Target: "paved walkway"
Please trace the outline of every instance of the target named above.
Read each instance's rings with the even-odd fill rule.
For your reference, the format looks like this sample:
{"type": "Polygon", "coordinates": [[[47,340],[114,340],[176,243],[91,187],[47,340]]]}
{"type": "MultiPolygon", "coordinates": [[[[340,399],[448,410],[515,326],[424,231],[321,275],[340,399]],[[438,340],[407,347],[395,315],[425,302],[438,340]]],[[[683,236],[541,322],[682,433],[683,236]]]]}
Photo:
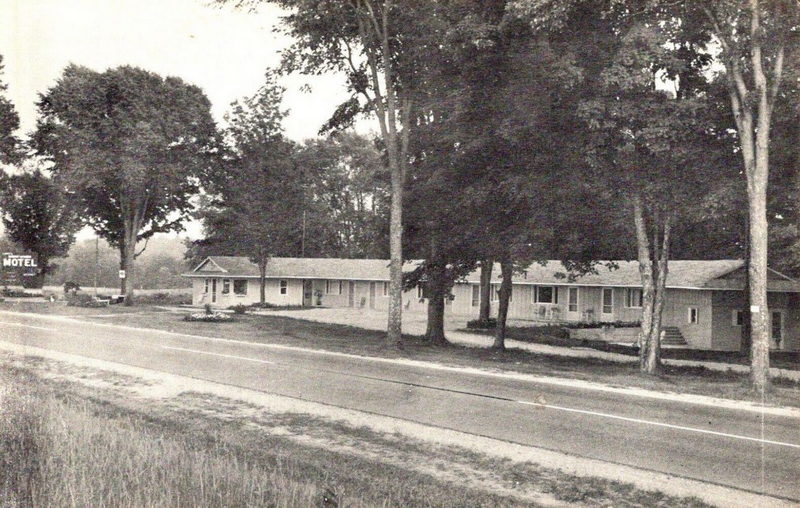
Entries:
{"type": "MultiPolygon", "coordinates": [[[[311,308],[313,309],[293,310],[259,311],[258,313],[266,315],[277,315],[313,321],[339,324],[374,330],[386,330],[386,312],[364,309],[334,308],[311,308]]],[[[525,342],[507,339],[506,344],[508,348],[517,348],[535,353],[578,358],[594,358],[625,363],[633,363],[638,361],[637,357],[587,348],[573,348],[525,342]]],[[[490,347],[493,341],[491,337],[481,334],[458,331],[465,328],[468,318],[450,316],[445,318],[445,328],[447,339],[454,343],[479,347],[490,347]]],[[[705,367],[711,370],[745,373],[749,372],[749,366],[743,365],[708,361],[665,359],[664,363],[669,365],[705,367]]],[[[424,335],[426,328],[426,314],[405,312],[403,316],[403,332],[412,335],[424,335]]],[[[772,377],[782,377],[800,382],[800,370],[779,369],[774,367],[770,369],[772,377]]],[[[530,321],[516,320],[509,320],[509,326],[522,326],[531,325],[530,321]]]]}

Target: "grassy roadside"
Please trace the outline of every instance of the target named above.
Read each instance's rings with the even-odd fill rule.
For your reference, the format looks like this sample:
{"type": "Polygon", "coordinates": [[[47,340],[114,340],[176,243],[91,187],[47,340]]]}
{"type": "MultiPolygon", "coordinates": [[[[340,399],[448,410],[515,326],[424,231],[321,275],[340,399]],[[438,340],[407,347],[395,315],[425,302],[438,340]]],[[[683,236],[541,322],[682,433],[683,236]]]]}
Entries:
{"type": "MultiPolygon", "coordinates": [[[[305,415],[267,413],[254,406],[193,392],[155,400],[120,395],[136,381],[128,378],[120,388],[119,377],[110,373],[112,389],[63,380],[45,380],[35,374],[35,369],[54,369],[43,360],[33,361],[32,368],[11,367],[0,357],[0,504],[4,506],[263,506],[296,507],[325,506],[444,507],[541,506],[537,500],[581,506],[704,506],[694,498],[673,498],[659,493],[637,490],[630,485],[593,478],[574,477],[528,463],[521,464],[492,458],[460,448],[438,447],[398,435],[389,435],[305,415]],[[428,473],[419,467],[428,464],[428,473]]],[[[102,371],[81,377],[102,378],[102,371]]],[[[65,374],[69,369],[63,366],[55,368],[65,374]]]]}
{"type": "MultiPolygon", "coordinates": [[[[490,349],[451,345],[447,347],[435,347],[415,336],[406,336],[406,348],[401,351],[387,344],[383,333],[349,326],[316,322],[280,316],[240,315],[231,323],[200,323],[184,322],[181,315],[146,306],[130,308],[115,306],[102,309],[79,309],[57,305],[0,303],[0,309],[76,316],[96,322],[162,330],[187,334],[234,339],[259,343],[279,344],[386,358],[404,358],[438,363],[453,366],[525,373],[546,376],[557,376],[603,383],[616,386],[628,386],[654,390],[698,394],[740,400],[760,401],[760,396],[751,392],[747,385],[746,375],[731,371],[721,372],[700,367],[666,366],[664,374],[657,377],[641,376],[635,363],[622,363],[593,358],[577,358],[534,353],[517,349],[498,352],[490,349]]],[[[765,402],[777,405],[800,407],[800,385],[780,378],[765,402]]]]}

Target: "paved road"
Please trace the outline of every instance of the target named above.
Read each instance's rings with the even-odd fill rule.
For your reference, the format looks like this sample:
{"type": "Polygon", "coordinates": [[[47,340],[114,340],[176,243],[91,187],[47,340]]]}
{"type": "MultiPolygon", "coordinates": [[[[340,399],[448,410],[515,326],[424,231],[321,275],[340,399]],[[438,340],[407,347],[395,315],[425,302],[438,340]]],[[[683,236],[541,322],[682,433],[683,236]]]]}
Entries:
{"type": "Polygon", "coordinates": [[[103,324],[56,321],[33,315],[24,316],[0,312],[0,340],[111,361],[359,410],[582,456],[720,484],[800,501],[800,419],[704,406],[472,374],[461,374],[428,368],[218,340],[167,334],[149,330],[130,330],[103,324]]]}

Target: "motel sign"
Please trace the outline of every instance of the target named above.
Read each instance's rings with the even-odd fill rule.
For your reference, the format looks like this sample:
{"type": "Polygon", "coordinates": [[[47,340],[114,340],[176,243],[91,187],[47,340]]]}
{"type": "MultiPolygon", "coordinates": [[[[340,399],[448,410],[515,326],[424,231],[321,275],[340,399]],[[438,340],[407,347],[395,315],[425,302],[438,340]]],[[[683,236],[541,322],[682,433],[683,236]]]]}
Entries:
{"type": "Polygon", "coordinates": [[[11,253],[3,253],[0,265],[0,284],[7,285],[22,285],[22,277],[32,277],[37,275],[38,267],[35,259],[29,255],[18,255],[11,253]]]}

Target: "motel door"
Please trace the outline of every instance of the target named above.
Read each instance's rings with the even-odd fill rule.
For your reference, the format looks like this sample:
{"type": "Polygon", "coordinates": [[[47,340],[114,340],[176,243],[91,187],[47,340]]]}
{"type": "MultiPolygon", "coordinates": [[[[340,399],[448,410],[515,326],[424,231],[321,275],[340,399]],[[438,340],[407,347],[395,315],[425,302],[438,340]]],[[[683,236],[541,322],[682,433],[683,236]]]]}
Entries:
{"type": "Polygon", "coordinates": [[[374,282],[370,282],[369,289],[369,306],[370,310],[375,308],[376,288],[376,283],[374,282]]]}
{"type": "MultiPolygon", "coordinates": [[[[355,285],[354,281],[349,281],[348,288],[348,303],[349,307],[354,307],[355,303],[355,285]]],[[[362,304],[363,306],[363,301],[362,304]]]]}
{"type": "Polygon", "coordinates": [[[313,290],[313,282],[310,280],[303,280],[303,306],[309,307],[312,306],[313,290]]]}
{"type": "Polygon", "coordinates": [[[769,325],[770,331],[770,348],[775,349],[783,349],[784,345],[784,326],[783,311],[779,310],[774,310],[770,312],[770,321],[769,325]]]}
{"type": "Polygon", "coordinates": [[[217,279],[211,279],[211,301],[212,303],[216,303],[217,290],[217,279]]]}
{"type": "Polygon", "coordinates": [[[568,287],[568,293],[567,312],[566,316],[568,321],[578,321],[581,317],[581,313],[579,309],[579,289],[576,287],[568,287]]]}

